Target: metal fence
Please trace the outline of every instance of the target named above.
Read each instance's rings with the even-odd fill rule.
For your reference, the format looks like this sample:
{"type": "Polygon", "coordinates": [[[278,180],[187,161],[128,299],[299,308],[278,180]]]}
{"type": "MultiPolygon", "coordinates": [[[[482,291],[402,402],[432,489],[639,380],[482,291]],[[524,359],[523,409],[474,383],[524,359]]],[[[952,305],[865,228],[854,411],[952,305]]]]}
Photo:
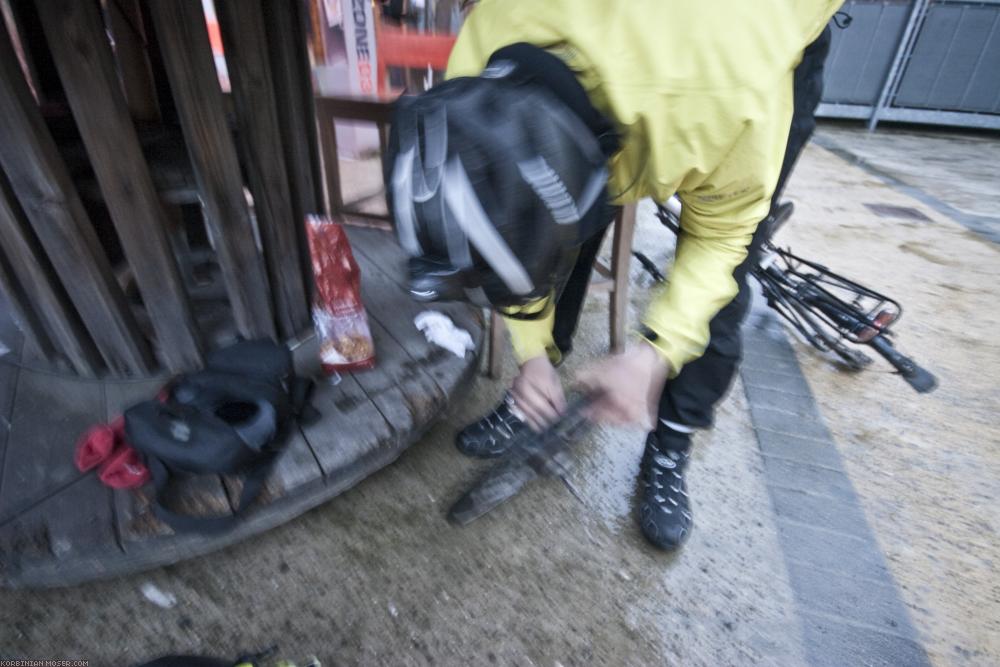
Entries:
{"type": "Polygon", "coordinates": [[[1000,129],[1000,0],[848,0],[842,9],[854,19],[846,30],[834,30],[833,42],[827,65],[824,97],[817,114],[826,117],[866,119],[871,130],[882,120],[1000,129]]]}

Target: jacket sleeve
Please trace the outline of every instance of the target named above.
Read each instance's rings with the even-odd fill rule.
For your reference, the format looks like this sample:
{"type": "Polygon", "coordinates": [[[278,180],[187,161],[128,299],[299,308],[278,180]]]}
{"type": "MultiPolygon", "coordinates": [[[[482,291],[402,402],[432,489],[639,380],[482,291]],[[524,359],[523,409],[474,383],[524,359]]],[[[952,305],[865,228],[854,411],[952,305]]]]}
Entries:
{"type": "Polygon", "coordinates": [[[652,343],[670,363],[672,376],[676,375],[684,365],[702,356],[709,340],[709,324],[713,317],[737,295],[739,287],[733,275],[735,270],[744,260],[758,223],[767,216],[780,169],[791,117],[791,97],[789,84],[786,91],[778,91],[769,114],[762,115],[759,121],[746,127],[721,164],[703,178],[690,178],[679,187],[678,194],[683,204],[677,250],[667,287],[654,298],[643,319],[643,324],[657,335],[652,343]]]}
{"type": "Polygon", "coordinates": [[[561,358],[561,353],[555,345],[553,337],[554,315],[554,304],[551,298],[546,298],[520,308],[500,311],[510,335],[512,347],[518,364],[522,364],[527,360],[544,355],[548,356],[552,363],[558,363],[561,358]],[[515,314],[521,316],[534,316],[530,319],[509,316],[515,314]]]}

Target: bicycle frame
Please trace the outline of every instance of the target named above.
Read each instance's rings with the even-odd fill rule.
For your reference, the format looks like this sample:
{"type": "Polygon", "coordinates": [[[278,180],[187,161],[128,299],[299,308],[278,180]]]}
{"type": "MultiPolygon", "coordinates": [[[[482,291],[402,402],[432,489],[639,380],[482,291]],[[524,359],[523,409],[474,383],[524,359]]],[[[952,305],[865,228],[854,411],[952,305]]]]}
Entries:
{"type": "MultiPolygon", "coordinates": [[[[793,254],[790,250],[773,245],[771,238],[791,215],[794,206],[785,202],[764,222],[766,238],[758,261],[750,271],[760,284],[768,305],[776,312],[807,342],[819,351],[835,353],[851,370],[861,370],[871,363],[871,358],[849,345],[870,347],[889,362],[917,392],[933,391],[937,384],[934,376],[895,349],[891,342],[891,327],[902,316],[902,307],[896,300],[836,273],[824,266],[793,254]]],[[[657,216],[663,224],[676,233],[680,233],[679,219],[680,205],[675,197],[666,205],[658,205],[657,216]]],[[[636,253],[645,268],[653,263],[640,253],[636,253]]],[[[663,278],[656,271],[654,278],[663,278]]]]}

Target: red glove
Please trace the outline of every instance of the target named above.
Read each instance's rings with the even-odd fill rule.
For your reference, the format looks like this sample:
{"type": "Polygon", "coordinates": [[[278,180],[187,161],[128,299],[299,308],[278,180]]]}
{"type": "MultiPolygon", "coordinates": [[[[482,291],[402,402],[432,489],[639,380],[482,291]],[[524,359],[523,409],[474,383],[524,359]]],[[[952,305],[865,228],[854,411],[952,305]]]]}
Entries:
{"type": "Polygon", "coordinates": [[[77,467],[81,472],[85,472],[95,467],[110,457],[115,447],[117,439],[116,434],[111,426],[103,424],[92,427],[85,432],[77,442],[74,460],[77,467]]]}
{"type": "Polygon", "coordinates": [[[99,479],[107,486],[118,489],[126,489],[138,487],[149,481],[151,476],[149,470],[143,463],[137,452],[130,446],[122,442],[109,459],[104,463],[99,472],[99,479]]]}

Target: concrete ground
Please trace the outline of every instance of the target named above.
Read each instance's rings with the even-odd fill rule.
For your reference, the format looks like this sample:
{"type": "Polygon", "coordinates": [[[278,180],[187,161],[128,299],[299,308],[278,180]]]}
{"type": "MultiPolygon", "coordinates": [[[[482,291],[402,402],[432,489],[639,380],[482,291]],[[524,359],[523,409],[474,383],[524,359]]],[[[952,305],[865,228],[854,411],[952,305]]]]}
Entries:
{"type": "MultiPolygon", "coordinates": [[[[579,503],[559,483],[539,482],[511,503],[462,530],[448,525],[442,515],[483,464],[461,458],[450,443],[456,430],[494,405],[503,386],[481,377],[433,432],[398,461],[334,501],[268,534],[210,556],[131,577],[64,590],[0,592],[0,657],[89,658],[93,665],[125,665],[166,652],[196,652],[227,656],[278,643],[289,658],[315,654],[327,665],[687,665],[918,664],[911,654],[883,652],[878,659],[834,660],[876,632],[894,637],[850,609],[819,613],[797,570],[797,538],[776,502],[785,468],[763,448],[762,416],[783,406],[750,406],[761,394],[739,380],[719,409],[716,429],[698,436],[690,478],[696,527],[684,550],[674,556],[658,553],[644,544],[632,516],[642,432],[599,427],[581,446],[575,481],[585,501],[579,503]],[[165,609],[150,602],[139,589],[148,583],[173,596],[177,603],[165,609]],[[816,636],[816,619],[849,632],[816,636]],[[815,645],[826,641],[842,652],[824,656],[815,645]]],[[[919,647],[934,665],[1000,665],[1000,593],[995,572],[1000,553],[996,504],[1000,494],[1000,356],[997,343],[1000,258],[996,245],[874,172],[815,145],[808,148],[788,189],[798,212],[777,240],[898,298],[906,308],[897,343],[938,375],[942,386],[932,395],[918,396],[881,363],[861,374],[847,374],[800,344],[793,345],[798,362],[774,359],[806,377],[827,432],[887,571],[870,593],[901,599],[919,647]],[[876,217],[866,202],[917,208],[930,222],[876,217]]],[[[574,355],[565,366],[566,375],[607,346],[607,298],[589,299],[574,355]]],[[[957,180],[973,177],[988,196],[1000,196],[995,174],[996,138],[977,137],[971,150],[965,137],[954,143],[968,162],[957,180]]],[[[636,246],[667,262],[672,241],[643,208],[636,246]]],[[[953,143],[907,133],[911,164],[945,155],[953,143]]],[[[851,141],[869,141],[859,128],[819,133],[849,154],[851,141]]],[[[632,316],[648,301],[647,279],[636,269],[632,316]]],[[[830,530],[833,554],[859,543],[830,530]]],[[[841,510],[836,497],[827,509],[835,519],[841,510]]],[[[862,592],[870,573],[857,572],[862,592]]],[[[812,472],[834,473],[832,462],[812,472]]]]}

